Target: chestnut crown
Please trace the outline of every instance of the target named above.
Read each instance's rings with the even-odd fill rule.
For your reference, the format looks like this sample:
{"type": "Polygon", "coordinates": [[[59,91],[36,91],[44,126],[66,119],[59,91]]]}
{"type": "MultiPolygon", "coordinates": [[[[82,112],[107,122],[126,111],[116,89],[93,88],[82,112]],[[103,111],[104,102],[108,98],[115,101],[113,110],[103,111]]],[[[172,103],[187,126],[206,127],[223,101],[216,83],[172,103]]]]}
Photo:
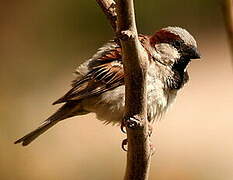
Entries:
{"type": "Polygon", "coordinates": [[[155,46],[157,44],[166,43],[171,45],[175,48],[176,48],[182,58],[187,59],[198,59],[200,58],[200,54],[197,49],[197,44],[195,40],[191,34],[186,30],[182,28],[178,27],[167,27],[158,31],[150,38],[150,42],[152,46],[155,46]]]}

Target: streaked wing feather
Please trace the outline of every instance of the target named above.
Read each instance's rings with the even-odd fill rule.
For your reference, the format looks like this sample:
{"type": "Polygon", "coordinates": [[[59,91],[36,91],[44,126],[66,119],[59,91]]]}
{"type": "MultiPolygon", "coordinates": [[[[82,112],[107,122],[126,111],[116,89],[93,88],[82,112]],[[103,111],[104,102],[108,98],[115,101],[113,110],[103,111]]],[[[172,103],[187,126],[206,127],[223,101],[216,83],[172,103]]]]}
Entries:
{"type": "Polygon", "coordinates": [[[89,65],[89,67],[90,71],[82,78],[78,80],[73,81],[72,86],[73,88],[69,91],[61,98],[54,102],[53,104],[56,104],[74,100],[76,101],[81,100],[85,98],[97,95],[117,87],[124,84],[124,72],[121,57],[120,48],[115,48],[117,49],[110,50],[106,52],[104,52],[102,56],[98,58],[91,61],[89,65]]]}

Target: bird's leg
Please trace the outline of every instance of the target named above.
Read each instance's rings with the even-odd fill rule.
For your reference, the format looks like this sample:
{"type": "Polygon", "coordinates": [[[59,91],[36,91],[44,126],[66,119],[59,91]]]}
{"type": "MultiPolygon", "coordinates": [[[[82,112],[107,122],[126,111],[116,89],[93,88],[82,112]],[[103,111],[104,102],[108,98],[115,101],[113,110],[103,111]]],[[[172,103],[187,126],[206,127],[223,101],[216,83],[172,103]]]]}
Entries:
{"type": "MultiPolygon", "coordinates": [[[[120,127],[122,132],[125,133],[126,133],[126,128],[136,128],[140,122],[137,118],[133,117],[124,117],[121,123],[121,126],[120,127]]],[[[125,138],[122,142],[122,146],[121,146],[124,151],[126,151],[128,150],[124,147],[128,144],[128,140],[126,139],[125,138]]]]}
{"type": "MultiPolygon", "coordinates": [[[[130,118],[125,117],[125,119],[124,117],[121,123],[121,131],[124,133],[126,133],[126,128],[136,128],[140,123],[140,122],[137,118],[133,117],[128,117],[130,118]]],[[[155,151],[155,148],[150,138],[152,134],[153,130],[153,126],[151,122],[149,122],[148,125],[148,134],[147,138],[149,138],[149,142],[150,150],[152,154],[153,155],[155,151]]],[[[128,140],[126,139],[125,138],[122,142],[122,146],[121,146],[124,151],[126,151],[128,150],[124,147],[128,144],[128,140]]]]}
{"type": "Polygon", "coordinates": [[[129,128],[133,128],[131,129],[138,127],[140,123],[140,119],[139,121],[136,117],[124,117],[121,123],[121,131],[124,133],[126,133],[126,130],[124,129],[129,128]]]}
{"type": "MultiPolygon", "coordinates": [[[[123,133],[126,133],[126,125],[124,117],[123,120],[121,122],[120,128],[123,133]]],[[[128,143],[128,142],[127,138],[123,140],[121,146],[121,148],[125,151],[127,151],[126,146],[128,143]]]]}
{"type": "MultiPolygon", "coordinates": [[[[139,122],[140,121],[135,118],[125,118],[122,120],[121,127],[121,131],[124,133],[126,133],[126,127],[131,128],[135,128],[138,124],[139,122]]],[[[149,143],[151,155],[153,155],[155,152],[155,148],[150,138],[152,134],[153,130],[152,122],[151,124],[149,121],[148,126],[148,134],[147,138],[149,138],[149,143]]],[[[124,151],[127,151],[127,148],[126,147],[128,143],[128,140],[126,139],[125,138],[122,142],[121,146],[124,151]]]]}

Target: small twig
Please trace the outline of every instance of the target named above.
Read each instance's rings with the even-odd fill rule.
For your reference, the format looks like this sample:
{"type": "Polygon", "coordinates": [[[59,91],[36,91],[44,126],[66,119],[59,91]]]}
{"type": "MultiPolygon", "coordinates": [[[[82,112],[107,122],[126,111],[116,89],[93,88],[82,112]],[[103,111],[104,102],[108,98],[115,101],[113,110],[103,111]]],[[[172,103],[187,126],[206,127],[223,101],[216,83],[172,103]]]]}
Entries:
{"type": "Polygon", "coordinates": [[[228,35],[228,39],[230,47],[232,58],[233,60],[233,4],[232,0],[222,0],[222,7],[223,15],[225,23],[225,27],[228,35]]]}
{"type": "Polygon", "coordinates": [[[117,17],[116,10],[115,6],[116,8],[116,2],[115,4],[114,0],[96,0],[99,5],[103,11],[105,15],[106,15],[108,20],[109,20],[114,32],[116,31],[116,23],[117,17]]]}

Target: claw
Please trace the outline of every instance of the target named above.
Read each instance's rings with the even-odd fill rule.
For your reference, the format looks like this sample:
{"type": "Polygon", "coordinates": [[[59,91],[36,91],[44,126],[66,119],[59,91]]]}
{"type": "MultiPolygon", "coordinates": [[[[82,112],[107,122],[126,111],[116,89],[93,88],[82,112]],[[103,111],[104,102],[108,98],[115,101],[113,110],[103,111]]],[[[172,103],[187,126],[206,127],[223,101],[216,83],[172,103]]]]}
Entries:
{"type": "MultiPolygon", "coordinates": [[[[133,128],[137,127],[140,123],[140,122],[137,118],[133,117],[124,117],[124,120],[123,118],[121,126],[122,128],[120,129],[123,129],[123,127],[133,128]]],[[[123,132],[125,132],[124,129],[123,132]]]]}
{"type": "Polygon", "coordinates": [[[125,123],[122,121],[120,128],[123,133],[126,133],[126,130],[125,123]]]}
{"type": "Polygon", "coordinates": [[[125,118],[122,120],[120,128],[123,133],[126,133],[126,127],[131,128],[133,128],[137,126],[139,122],[139,120],[135,118],[131,118],[133,117],[129,118],[125,118]]]}
{"type": "Polygon", "coordinates": [[[128,144],[128,140],[126,139],[125,138],[122,142],[122,145],[121,146],[124,151],[126,151],[128,150],[124,147],[128,144]]]}

